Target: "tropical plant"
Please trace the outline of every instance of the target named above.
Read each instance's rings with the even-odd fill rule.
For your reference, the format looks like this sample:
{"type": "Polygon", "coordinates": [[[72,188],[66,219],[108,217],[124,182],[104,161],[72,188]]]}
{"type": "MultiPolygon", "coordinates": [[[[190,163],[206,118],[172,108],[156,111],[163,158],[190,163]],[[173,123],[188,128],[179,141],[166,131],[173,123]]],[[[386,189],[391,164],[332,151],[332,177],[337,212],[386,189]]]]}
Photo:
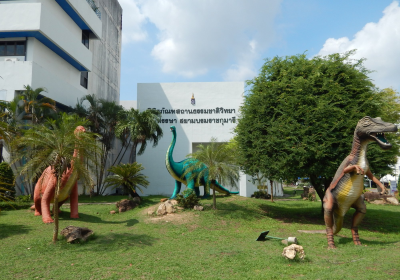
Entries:
{"type": "Polygon", "coordinates": [[[141,187],[147,188],[149,184],[146,176],[139,172],[145,169],[141,164],[135,163],[130,163],[113,166],[108,169],[110,173],[111,171],[115,175],[110,175],[106,178],[105,182],[110,186],[115,188],[121,186],[133,197],[138,197],[137,190],[143,191],[141,187]]]}
{"type": "Polygon", "coordinates": [[[199,205],[200,201],[200,197],[197,197],[196,192],[191,189],[188,188],[184,190],[182,194],[178,194],[176,198],[177,201],[179,206],[184,208],[187,209],[192,209],[195,207],[193,206],[199,205]]]}
{"type": "Polygon", "coordinates": [[[0,193],[4,193],[3,194],[7,191],[9,192],[9,195],[13,197],[15,194],[15,187],[14,189],[15,181],[15,177],[13,171],[10,166],[7,162],[3,162],[1,163],[0,164],[0,189],[1,187],[0,193]]]}
{"type": "Polygon", "coordinates": [[[37,123],[45,119],[46,116],[52,113],[54,114],[56,111],[56,104],[54,100],[45,96],[41,97],[40,96],[42,92],[48,92],[45,88],[41,87],[34,89],[28,85],[24,86],[25,90],[21,93],[20,98],[22,101],[22,106],[24,109],[25,114],[24,119],[31,120],[33,124],[37,123]]]}
{"type": "Polygon", "coordinates": [[[143,154],[147,146],[147,142],[152,142],[154,147],[158,145],[158,141],[162,138],[163,132],[159,124],[161,114],[159,111],[152,109],[148,109],[141,112],[136,109],[132,108],[129,110],[121,112],[120,121],[117,125],[116,130],[116,134],[120,137],[125,134],[129,135],[128,145],[131,145],[131,150],[129,158],[130,163],[136,162],[136,154],[140,155],[143,154]],[[137,152],[138,145],[140,145],[139,151],[137,152]]]}
{"type": "Polygon", "coordinates": [[[201,184],[200,179],[207,176],[210,182],[210,186],[213,190],[213,209],[216,209],[216,199],[215,182],[217,181],[223,185],[227,185],[228,184],[233,187],[236,187],[239,180],[239,168],[236,164],[235,154],[230,147],[230,146],[225,143],[218,143],[216,138],[211,138],[211,142],[207,145],[201,144],[197,146],[198,150],[194,153],[188,155],[187,161],[191,163],[187,165],[183,175],[192,174],[189,180],[196,180],[196,184],[201,184]]]}
{"type": "MultiPolygon", "coordinates": [[[[47,167],[50,166],[57,180],[54,197],[54,209],[58,209],[58,200],[62,176],[73,164],[73,169],[77,174],[87,185],[91,185],[92,180],[88,169],[86,163],[97,165],[96,156],[99,152],[99,147],[96,141],[96,135],[89,132],[84,133],[75,129],[79,126],[84,126],[88,125],[88,121],[80,118],[75,115],[68,115],[63,113],[57,121],[48,121],[44,124],[35,125],[32,129],[25,130],[23,135],[15,140],[13,144],[14,148],[14,161],[24,158],[29,159],[25,165],[21,169],[21,174],[32,175],[31,180],[38,178],[47,167]],[[74,153],[75,150],[79,152],[74,153]]],[[[53,242],[56,242],[58,235],[58,211],[54,210],[54,229],[53,242]]]]}
{"type": "Polygon", "coordinates": [[[115,139],[115,129],[118,122],[120,114],[123,110],[123,107],[119,105],[115,102],[97,98],[94,94],[90,95],[87,95],[79,100],[75,108],[75,112],[80,116],[85,118],[90,121],[90,130],[100,135],[101,149],[100,160],[100,164],[95,171],[97,180],[97,194],[103,194],[105,190],[105,184],[104,179],[107,167],[115,164],[115,160],[112,164],[110,161],[110,152],[114,145],[115,139]],[[89,103],[87,109],[84,105],[85,101],[89,103]]]}

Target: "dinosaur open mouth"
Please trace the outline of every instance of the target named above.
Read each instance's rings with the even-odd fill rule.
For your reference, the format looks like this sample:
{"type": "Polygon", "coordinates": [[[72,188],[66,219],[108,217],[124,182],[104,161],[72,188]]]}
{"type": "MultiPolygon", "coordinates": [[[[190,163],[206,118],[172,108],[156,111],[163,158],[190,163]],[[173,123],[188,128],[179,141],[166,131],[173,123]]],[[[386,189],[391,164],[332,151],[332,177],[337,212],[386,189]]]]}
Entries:
{"type": "Polygon", "coordinates": [[[378,143],[382,145],[382,146],[391,147],[391,145],[387,140],[385,136],[385,133],[371,133],[370,136],[375,139],[378,143]]]}

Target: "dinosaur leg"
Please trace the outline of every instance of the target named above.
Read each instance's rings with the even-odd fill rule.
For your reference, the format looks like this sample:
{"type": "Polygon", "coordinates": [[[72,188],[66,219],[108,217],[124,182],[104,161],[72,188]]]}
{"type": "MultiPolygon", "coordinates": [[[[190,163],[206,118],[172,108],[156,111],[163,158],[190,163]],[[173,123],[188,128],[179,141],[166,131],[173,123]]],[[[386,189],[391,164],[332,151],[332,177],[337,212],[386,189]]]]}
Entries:
{"type": "Polygon", "coordinates": [[[197,197],[201,196],[200,195],[200,191],[199,187],[195,187],[194,190],[197,197]]]}
{"type": "Polygon", "coordinates": [[[204,194],[202,198],[205,199],[206,199],[210,197],[210,182],[208,179],[206,182],[205,180],[204,187],[204,194]]]}
{"type": "Polygon", "coordinates": [[[329,189],[325,192],[325,196],[323,200],[324,214],[324,218],[326,226],[327,237],[328,243],[328,248],[331,249],[336,248],[334,242],[333,232],[334,222],[333,213],[334,199],[332,194],[329,189]]]}
{"type": "Polygon", "coordinates": [[[352,227],[351,229],[352,233],[353,241],[355,245],[361,245],[359,238],[358,230],[358,226],[362,220],[366,213],[366,206],[364,202],[364,195],[361,195],[357,200],[352,206],[352,207],[356,209],[356,211],[353,216],[352,223],[352,227]]]}
{"type": "Polygon", "coordinates": [[[78,209],[78,190],[77,181],[71,191],[70,196],[70,217],[73,218],[79,218],[78,209]]]}
{"type": "Polygon", "coordinates": [[[176,198],[177,194],[179,194],[181,189],[181,185],[182,183],[176,180],[175,183],[175,188],[173,193],[171,197],[169,198],[172,199],[176,198]]]}
{"type": "Polygon", "coordinates": [[[44,178],[43,174],[39,179],[35,187],[34,194],[34,200],[35,212],[35,216],[40,216],[42,215],[41,202],[42,198],[41,197],[41,192],[44,186],[43,185],[43,176],[44,178]]]}
{"type": "Polygon", "coordinates": [[[42,219],[44,223],[51,223],[55,221],[51,218],[50,210],[50,206],[51,200],[53,200],[54,199],[55,185],[56,182],[54,177],[52,176],[48,176],[48,180],[46,183],[47,185],[42,197],[41,203],[42,215],[42,219]]]}

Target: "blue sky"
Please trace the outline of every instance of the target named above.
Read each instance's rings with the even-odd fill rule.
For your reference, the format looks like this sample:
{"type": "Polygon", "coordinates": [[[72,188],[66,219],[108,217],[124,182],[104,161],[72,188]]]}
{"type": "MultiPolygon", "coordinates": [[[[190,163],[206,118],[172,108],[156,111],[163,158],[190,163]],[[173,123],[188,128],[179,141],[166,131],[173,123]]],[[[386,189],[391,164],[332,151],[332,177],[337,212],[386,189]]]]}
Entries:
{"type": "Polygon", "coordinates": [[[392,87],[399,92],[400,86],[400,1],[378,0],[245,0],[119,0],[123,10],[123,35],[120,100],[136,100],[137,83],[162,82],[195,82],[240,81],[253,78],[257,74],[265,59],[277,56],[293,55],[306,52],[309,56],[320,55],[357,49],[356,58],[366,57],[365,65],[371,70],[375,70],[371,77],[379,88],[392,87]]]}

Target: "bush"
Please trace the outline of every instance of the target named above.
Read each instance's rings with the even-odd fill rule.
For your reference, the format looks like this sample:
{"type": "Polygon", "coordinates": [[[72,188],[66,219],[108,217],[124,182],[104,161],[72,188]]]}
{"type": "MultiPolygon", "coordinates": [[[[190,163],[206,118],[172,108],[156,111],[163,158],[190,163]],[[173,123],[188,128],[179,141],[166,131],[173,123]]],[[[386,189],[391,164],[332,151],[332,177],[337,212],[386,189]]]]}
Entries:
{"type": "Polygon", "coordinates": [[[19,195],[21,196],[16,196],[15,199],[16,202],[32,202],[31,197],[31,195],[19,195]]]}
{"type": "Polygon", "coordinates": [[[183,196],[182,194],[178,194],[176,200],[178,201],[178,205],[186,209],[193,209],[194,206],[199,205],[200,198],[198,197],[197,196],[193,190],[188,188],[184,191],[183,192],[183,196]]]}
{"type": "Polygon", "coordinates": [[[258,190],[260,191],[255,191],[253,195],[251,197],[266,199],[271,199],[271,195],[267,193],[267,192],[263,190],[258,190]]]}
{"type": "Polygon", "coordinates": [[[15,193],[15,185],[14,187],[15,182],[15,178],[12,170],[9,164],[5,162],[1,162],[3,163],[0,163],[0,188],[5,189],[6,189],[6,191],[4,190],[0,190],[0,192],[4,194],[7,191],[9,192],[8,195],[14,197],[15,193]]]}

